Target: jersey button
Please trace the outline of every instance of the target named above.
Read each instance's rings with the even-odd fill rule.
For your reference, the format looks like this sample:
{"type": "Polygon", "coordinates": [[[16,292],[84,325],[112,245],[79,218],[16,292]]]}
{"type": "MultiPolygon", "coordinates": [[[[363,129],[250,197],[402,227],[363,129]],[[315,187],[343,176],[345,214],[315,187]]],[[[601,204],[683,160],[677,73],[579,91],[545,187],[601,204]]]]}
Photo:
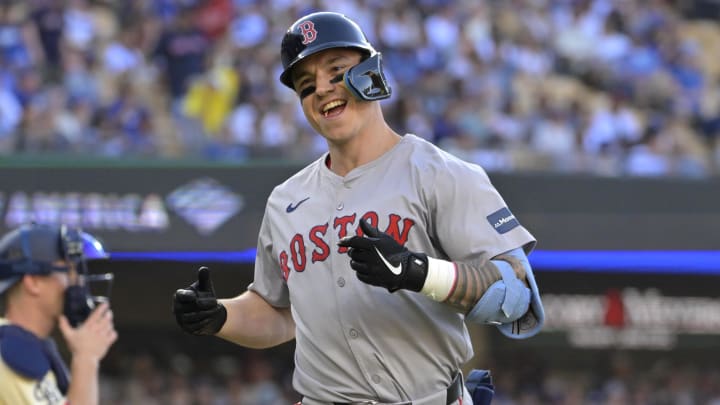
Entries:
{"type": "Polygon", "coordinates": [[[359,335],[358,331],[354,329],[350,329],[349,334],[350,337],[354,339],[358,337],[359,335]]]}
{"type": "Polygon", "coordinates": [[[338,211],[343,209],[344,207],[344,206],[343,202],[339,202],[341,203],[338,203],[337,207],[336,207],[338,211]]]}
{"type": "Polygon", "coordinates": [[[343,277],[339,277],[337,281],[337,285],[340,287],[344,287],[345,283],[345,279],[343,277]]]}
{"type": "Polygon", "coordinates": [[[381,377],[377,375],[373,375],[371,378],[374,383],[379,384],[381,381],[381,377]]]}

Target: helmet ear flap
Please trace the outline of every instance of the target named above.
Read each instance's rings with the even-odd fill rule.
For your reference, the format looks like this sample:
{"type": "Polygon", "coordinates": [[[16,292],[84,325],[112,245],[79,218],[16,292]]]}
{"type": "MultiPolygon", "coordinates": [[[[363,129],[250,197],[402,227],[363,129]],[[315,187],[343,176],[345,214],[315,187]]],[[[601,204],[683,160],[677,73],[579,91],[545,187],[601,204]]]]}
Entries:
{"type": "Polygon", "coordinates": [[[349,69],[345,72],[343,78],[347,88],[351,91],[356,98],[367,101],[374,101],[389,98],[392,93],[392,89],[388,84],[383,72],[382,65],[382,57],[380,53],[376,53],[349,69]]]}

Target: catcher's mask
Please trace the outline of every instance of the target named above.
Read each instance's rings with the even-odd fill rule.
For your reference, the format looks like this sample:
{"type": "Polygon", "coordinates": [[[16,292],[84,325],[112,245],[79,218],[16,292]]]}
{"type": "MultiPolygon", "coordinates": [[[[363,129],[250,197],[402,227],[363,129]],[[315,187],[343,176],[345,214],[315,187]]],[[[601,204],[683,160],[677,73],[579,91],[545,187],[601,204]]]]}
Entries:
{"type": "Polygon", "coordinates": [[[70,284],[65,291],[64,313],[72,325],[76,326],[83,322],[98,303],[109,299],[113,278],[113,273],[97,274],[89,274],[87,260],[104,259],[109,257],[102,245],[95,237],[77,228],[36,224],[29,224],[12,231],[0,239],[0,293],[4,292],[22,278],[24,274],[48,275],[52,272],[69,272],[70,284]],[[96,287],[98,282],[102,282],[105,288],[102,295],[94,295],[91,291],[91,285],[96,287]]]}
{"type": "Polygon", "coordinates": [[[342,79],[357,99],[368,101],[380,100],[390,97],[392,91],[385,78],[383,71],[381,54],[374,49],[361,29],[357,24],[342,14],[330,12],[319,12],[307,15],[294,22],[284,35],[281,46],[281,55],[283,70],[280,76],[280,81],[289,88],[295,90],[292,80],[292,69],[298,62],[307,57],[324,50],[334,48],[351,48],[359,50],[362,54],[361,63],[346,71],[341,79],[333,79],[334,84],[342,79]]]}

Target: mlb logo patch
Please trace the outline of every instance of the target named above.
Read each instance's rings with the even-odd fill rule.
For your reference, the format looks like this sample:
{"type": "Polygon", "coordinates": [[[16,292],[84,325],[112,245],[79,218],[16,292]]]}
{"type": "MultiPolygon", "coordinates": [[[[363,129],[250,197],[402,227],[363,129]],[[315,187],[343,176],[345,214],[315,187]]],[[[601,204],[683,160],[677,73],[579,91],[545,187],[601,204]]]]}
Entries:
{"type": "Polygon", "coordinates": [[[503,234],[509,231],[518,226],[519,226],[519,222],[506,206],[491,214],[486,217],[490,224],[499,234],[503,234]]]}

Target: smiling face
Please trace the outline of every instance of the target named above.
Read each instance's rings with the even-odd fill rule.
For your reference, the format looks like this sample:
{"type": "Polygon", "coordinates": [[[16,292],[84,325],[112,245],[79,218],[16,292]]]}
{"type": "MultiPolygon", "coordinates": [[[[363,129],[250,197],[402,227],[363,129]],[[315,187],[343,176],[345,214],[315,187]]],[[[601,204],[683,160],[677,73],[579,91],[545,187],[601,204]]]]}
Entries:
{"type": "Polygon", "coordinates": [[[332,48],[312,55],[298,63],[293,69],[292,76],[294,87],[299,95],[304,113],[308,121],[316,131],[326,138],[331,143],[343,143],[357,136],[369,124],[376,119],[371,115],[373,111],[378,111],[374,103],[357,100],[345,86],[341,75],[350,68],[360,62],[362,54],[357,50],[350,48],[332,48]]]}

